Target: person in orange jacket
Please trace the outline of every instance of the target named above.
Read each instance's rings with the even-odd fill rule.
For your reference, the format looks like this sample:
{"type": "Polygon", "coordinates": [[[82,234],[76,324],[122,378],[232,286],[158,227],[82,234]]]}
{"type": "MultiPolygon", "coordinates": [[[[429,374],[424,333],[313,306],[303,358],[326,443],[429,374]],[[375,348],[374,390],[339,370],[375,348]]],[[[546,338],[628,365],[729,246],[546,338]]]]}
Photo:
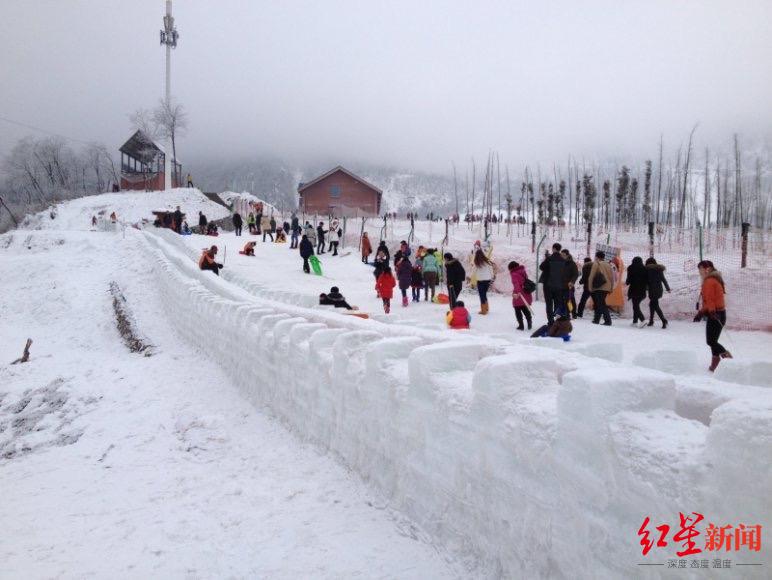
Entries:
{"type": "Polygon", "coordinates": [[[713,373],[723,358],[733,358],[730,352],[725,349],[718,341],[721,333],[726,323],[726,313],[724,296],[725,292],[725,285],[720,272],[716,270],[712,262],[708,260],[704,260],[698,263],[698,270],[702,279],[701,296],[701,305],[694,319],[695,322],[700,322],[703,318],[707,318],[706,329],[706,343],[711,348],[712,358],[709,370],[713,373]]]}
{"type": "Polygon", "coordinates": [[[446,322],[451,329],[469,329],[471,320],[471,315],[465,307],[464,302],[459,300],[451,310],[446,313],[446,322]]]}
{"type": "Polygon", "coordinates": [[[393,290],[396,285],[396,281],[392,273],[390,266],[386,265],[376,281],[376,290],[383,302],[384,312],[389,315],[390,311],[390,302],[393,296],[393,290]]]}
{"type": "Polygon", "coordinates": [[[199,260],[199,268],[202,270],[210,270],[219,276],[219,270],[223,268],[223,264],[217,263],[215,259],[218,251],[217,245],[213,245],[208,249],[204,250],[199,260]]]}

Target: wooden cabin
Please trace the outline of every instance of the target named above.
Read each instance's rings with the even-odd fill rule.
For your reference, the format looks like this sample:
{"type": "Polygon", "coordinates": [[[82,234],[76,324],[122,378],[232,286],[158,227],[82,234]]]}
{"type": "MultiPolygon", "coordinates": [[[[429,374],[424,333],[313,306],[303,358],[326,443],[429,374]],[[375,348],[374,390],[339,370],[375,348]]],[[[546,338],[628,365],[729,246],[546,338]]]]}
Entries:
{"type": "MultiPolygon", "coordinates": [[[[120,148],[121,158],[121,190],[134,190],[149,191],[164,190],[165,184],[165,151],[161,145],[138,129],[120,148]]],[[[180,187],[182,183],[182,165],[178,162],[173,162],[172,187],[180,187]]]]}
{"type": "Polygon", "coordinates": [[[301,212],[340,217],[375,216],[380,214],[382,195],[382,190],[356,175],[341,166],[337,166],[326,173],[306,183],[302,183],[298,185],[299,205],[301,212]]]}

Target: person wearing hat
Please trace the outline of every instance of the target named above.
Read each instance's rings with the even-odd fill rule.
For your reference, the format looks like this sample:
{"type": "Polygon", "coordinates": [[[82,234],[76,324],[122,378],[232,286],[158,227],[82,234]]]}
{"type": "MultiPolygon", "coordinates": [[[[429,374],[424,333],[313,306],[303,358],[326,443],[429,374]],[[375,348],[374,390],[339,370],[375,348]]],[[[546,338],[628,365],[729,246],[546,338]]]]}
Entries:
{"type": "Polygon", "coordinates": [[[319,305],[331,305],[337,308],[345,308],[348,310],[355,310],[352,306],[348,304],[344,297],[340,292],[338,286],[332,286],[328,294],[322,293],[319,296],[319,305]]]}

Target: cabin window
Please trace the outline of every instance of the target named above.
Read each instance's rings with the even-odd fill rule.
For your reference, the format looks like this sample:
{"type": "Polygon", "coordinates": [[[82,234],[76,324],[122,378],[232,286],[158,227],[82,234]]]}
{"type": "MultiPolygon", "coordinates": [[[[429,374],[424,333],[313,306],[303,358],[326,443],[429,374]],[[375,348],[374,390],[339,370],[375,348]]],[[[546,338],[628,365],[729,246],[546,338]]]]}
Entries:
{"type": "Polygon", "coordinates": [[[340,197],[341,193],[341,189],[340,185],[331,185],[329,189],[330,195],[332,197],[340,197]]]}

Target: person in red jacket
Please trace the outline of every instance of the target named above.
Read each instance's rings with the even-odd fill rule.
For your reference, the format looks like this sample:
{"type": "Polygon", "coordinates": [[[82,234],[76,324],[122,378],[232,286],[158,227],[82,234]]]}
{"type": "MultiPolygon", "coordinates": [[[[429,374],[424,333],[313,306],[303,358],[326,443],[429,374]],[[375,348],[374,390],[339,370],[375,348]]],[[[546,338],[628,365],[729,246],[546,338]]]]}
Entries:
{"type": "Polygon", "coordinates": [[[396,281],[392,273],[390,266],[386,265],[376,281],[376,289],[383,302],[384,312],[388,315],[390,312],[390,302],[393,296],[393,290],[396,285],[396,281]]]}
{"type": "Polygon", "coordinates": [[[199,268],[202,270],[210,270],[219,276],[219,270],[223,268],[223,264],[216,262],[216,258],[218,251],[217,245],[213,245],[208,249],[203,250],[199,260],[199,268]]]}
{"type": "Polygon", "coordinates": [[[698,263],[698,270],[702,279],[701,298],[701,305],[694,319],[695,323],[701,321],[703,317],[707,318],[706,331],[706,342],[711,349],[712,358],[709,370],[713,373],[723,358],[733,358],[730,352],[725,349],[718,341],[721,333],[726,323],[726,313],[724,296],[725,292],[725,285],[720,272],[716,270],[712,262],[708,260],[704,260],[698,263]]]}
{"type": "Polygon", "coordinates": [[[446,314],[446,322],[451,329],[469,329],[471,320],[471,316],[467,309],[466,309],[463,301],[456,301],[455,307],[446,314]]]}

